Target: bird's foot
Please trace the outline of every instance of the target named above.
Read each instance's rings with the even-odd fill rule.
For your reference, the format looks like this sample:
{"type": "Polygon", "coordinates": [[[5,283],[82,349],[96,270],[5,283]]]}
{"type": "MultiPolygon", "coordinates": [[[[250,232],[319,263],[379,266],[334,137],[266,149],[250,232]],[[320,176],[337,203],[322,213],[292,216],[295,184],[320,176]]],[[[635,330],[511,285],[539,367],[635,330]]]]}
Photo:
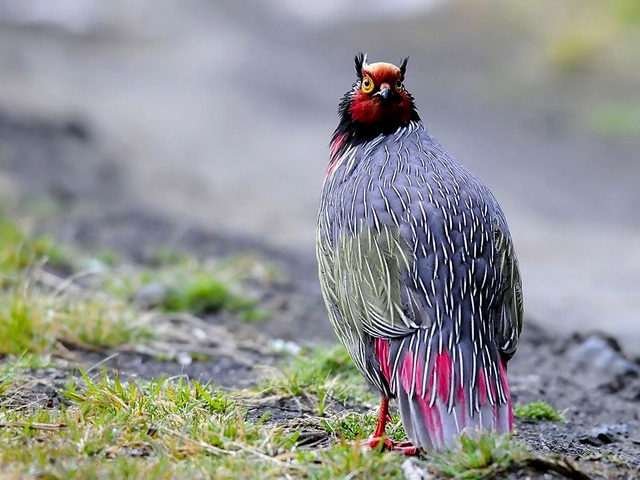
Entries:
{"type": "Polygon", "coordinates": [[[413,445],[410,441],[394,441],[386,437],[372,436],[363,443],[364,446],[368,448],[374,449],[378,448],[382,443],[382,450],[395,451],[404,453],[407,456],[412,456],[418,454],[419,449],[413,445]]]}

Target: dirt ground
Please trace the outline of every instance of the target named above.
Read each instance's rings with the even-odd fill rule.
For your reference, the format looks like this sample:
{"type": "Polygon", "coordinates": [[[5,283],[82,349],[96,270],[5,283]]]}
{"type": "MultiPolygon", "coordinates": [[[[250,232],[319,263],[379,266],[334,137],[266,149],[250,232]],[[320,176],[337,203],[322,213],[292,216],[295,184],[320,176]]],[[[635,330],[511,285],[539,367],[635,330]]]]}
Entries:
{"type": "MultiPolygon", "coordinates": [[[[149,355],[133,351],[102,352],[68,351],[68,365],[94,365],[109,357],[103,364],[129,376],[147,377],[185,373],[194,378],[214,381],[227,387],[242,387],[256,382],[264,373],[264,366],[278,365],[270,343],[275,339],[290,340],[302,345],[334,341],[320,297],[312,254],[302,257],[279,250],[254,239],[232,237],[194,225],[188,225],[136,204],[127,196],[127,182],[88,127],[73,120],[39,120],[0,112],[0,135],[2,200],[7,210],[21,213],[34,230],[53,234],[62,242],[72,243],[88,251],[109,248],[133,263],[145,263],[154,249],[161,246],[205,257],[253,251],[279,266],[285,274],[285,278],[265,288],[264,296],[277,306],[277,313],[258,326],[240,325],[232,317],[220,316],[202,319],[185,316],[165,319],[175,332],[201,328],[208,333],[201,346],[209,355],[210,361],[193,361],[190,365],[160,361],[149,355]]],[[[564,337],[552,336],[537,326],[535,318],[527,318],[521,344],[508,369],[516,404],[544,400],[564,413],[567,421],[562,423],[516,421],[515,435],[536,452],[557,454],[577,462],[579,469],[592,478],[640,479],[640,359],[627,357],[616,340],[593,331],[564,337]]],[[[56,400],[55,383],[65,381],[68,371],[44,369],[32,373],[50,381],[33,395],[41,401],[56,400]]],[[[286,422],[309,415],[300,404],[284,405],[276,403],[258,408],[270,408],[274,421],[286,422]]],[[[555,478],[549,473],[519,472],[511,478],[555,478]]],[[[326,432],[308,432],[313,443],[327,441],[326,432]]],[[[180,339],[169,335],[160,340],[179,345],[180,339]]]]}

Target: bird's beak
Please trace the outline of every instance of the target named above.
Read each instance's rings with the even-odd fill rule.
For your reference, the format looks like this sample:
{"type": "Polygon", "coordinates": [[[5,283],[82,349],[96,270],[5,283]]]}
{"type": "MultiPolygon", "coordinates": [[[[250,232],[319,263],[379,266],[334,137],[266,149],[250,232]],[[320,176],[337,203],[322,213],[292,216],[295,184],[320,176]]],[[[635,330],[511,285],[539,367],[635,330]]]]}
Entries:
{"type": "Polygon", "coordinates": [[[389,84],[385,83],[384,83],[380,86],[380,90],[379,90],[376,95],[381,97],[385,100],[387,100],[391,94],[392,93],[389,84]]]}

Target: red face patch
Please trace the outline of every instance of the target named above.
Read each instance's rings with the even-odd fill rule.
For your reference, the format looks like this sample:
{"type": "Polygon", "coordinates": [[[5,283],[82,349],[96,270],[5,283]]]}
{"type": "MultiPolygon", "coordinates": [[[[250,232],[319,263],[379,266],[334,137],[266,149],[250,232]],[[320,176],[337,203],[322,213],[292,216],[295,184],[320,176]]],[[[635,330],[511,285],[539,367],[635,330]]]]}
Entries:
{"type": "Polygon", "coordinates": [[[389,129],[408,123],[412,115],[412,106],[410,98],[402,85],[402,75],[400,69],[392,64],[380,62],[365,66],[362,71],[362,78],[359,89],[355,92],[350,109],[350,113],[353,119],[358,122],[372,125],[379,124],[389,129]],[[389,91],[386,99],[380,93],[384,90],[389,91]]]}

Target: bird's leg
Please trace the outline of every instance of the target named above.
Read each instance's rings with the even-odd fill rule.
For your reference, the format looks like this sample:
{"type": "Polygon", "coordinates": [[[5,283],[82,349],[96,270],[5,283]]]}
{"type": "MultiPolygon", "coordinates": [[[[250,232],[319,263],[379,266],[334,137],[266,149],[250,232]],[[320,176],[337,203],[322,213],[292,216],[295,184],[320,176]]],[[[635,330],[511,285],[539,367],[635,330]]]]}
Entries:
{"type": "Polygon", "coordinates": [[[373,438],[381,438],[384,436],[387,422],[391,420],[388,409],[389,402],[388,398],[383,396],[381,400],[377,424],[376,428],[373,434],[373,438]]]}
{"type": "Polygon", "coordinates": [[[364,442],[365,446],[373,449],[378,447],[382,441],[383,445],[383,449],[399,451],[403,452],[406,455],[416,455],[418,450],[410,441],[400,442],[394,441],[385,436],[385,430],[387,422],[391,420],[388,409],[389,401],[388,397],[382,396],[376,428],[372,436],[364,442]]]}

